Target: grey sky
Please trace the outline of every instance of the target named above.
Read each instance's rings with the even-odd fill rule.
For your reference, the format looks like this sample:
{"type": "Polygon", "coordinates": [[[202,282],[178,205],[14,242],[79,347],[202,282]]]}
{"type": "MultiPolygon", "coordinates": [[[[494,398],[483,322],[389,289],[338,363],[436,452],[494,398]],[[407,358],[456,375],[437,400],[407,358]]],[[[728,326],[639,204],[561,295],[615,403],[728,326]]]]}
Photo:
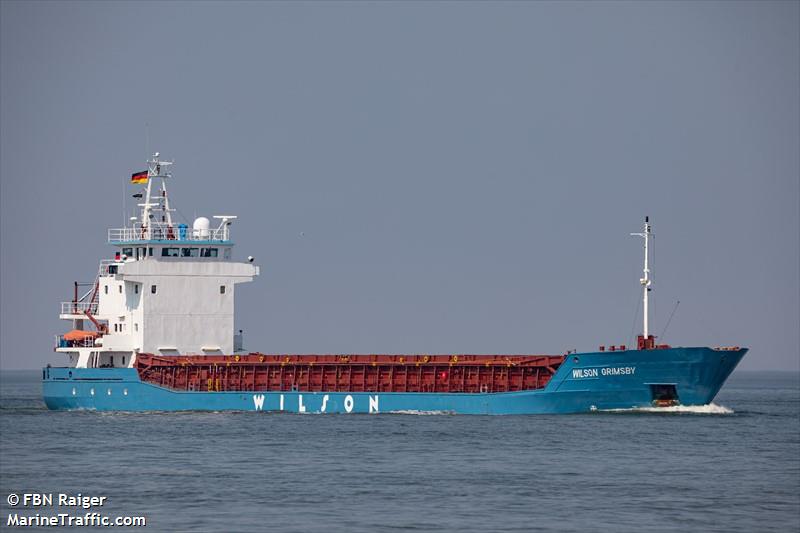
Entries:
{"type": "Polygon", "coordinates": [[[4,1],[0,4],[1,352],[2,368],[31,368],[64,361],[52,351],[52,336],[70,327],[57,319],[58,302],[70,299],[72,280],[93,280],[100,259],[110,256],[105,229],[122,224],[123,187],[131,172],[145,168],[147,123],[150,149],[175,160],[172,198],[183,215],[239,214],[233,229],[239,258],[255,255],[263,275],[237,292],[238,323],[248,348],[268,352],[552,353],[629,342],[639,291],[641,240],[629,236],[649,213],[655,230],[654,331],[659,335],[676,300],[682,301],[664,340],[679,345],[750,345],[743,369],[799,369],[800,10],[798,2],[454,3],[101,3],[4,1]]]}

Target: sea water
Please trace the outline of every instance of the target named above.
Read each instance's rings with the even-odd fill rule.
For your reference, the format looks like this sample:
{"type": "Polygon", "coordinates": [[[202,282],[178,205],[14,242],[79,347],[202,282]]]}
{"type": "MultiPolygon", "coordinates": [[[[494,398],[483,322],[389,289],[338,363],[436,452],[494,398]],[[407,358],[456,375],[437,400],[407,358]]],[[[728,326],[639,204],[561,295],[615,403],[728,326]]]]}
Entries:
{"type": "Polygon", "coordinates": [[[710,407],[651,409],[550,416],[474,416],[441,414],[319,415],[273,414],[264,412],[124,413],[47,411],[41,399],[40,372],[0,372],[0,529],[9,530],[8,515],[56,514],[61,508],[9,506],[9,494],[63,494],[107,498],[95,511],[108,516],[145,516],[148,531],[292,531],[296,532],[495,531],[800,531],[800,374],[736,371],[710,407]]]}

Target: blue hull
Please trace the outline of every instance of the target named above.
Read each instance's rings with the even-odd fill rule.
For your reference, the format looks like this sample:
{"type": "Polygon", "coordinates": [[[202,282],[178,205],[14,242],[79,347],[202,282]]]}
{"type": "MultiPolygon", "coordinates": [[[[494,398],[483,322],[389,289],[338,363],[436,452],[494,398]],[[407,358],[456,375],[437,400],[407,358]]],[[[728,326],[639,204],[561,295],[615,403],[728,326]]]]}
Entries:
{"type": "Polygon", "coordinates": [[[545,388],[537,390],[499,393],[396,393],[380,392],[360,393],[284,391],[280,392],[203,392],[175,391],[141,381],[136,370],[127,368],[64,368],[48,367],[43,369],[43,391],[45,404],[52,410],[85,409],[115,411],[178,411],[201,410],[273,411],[323,413],[445,412],[465,414],[547,414],[588,412],[593,410],[647,407],[654,405],[654,386],[673,386],[681,405],[704,405],[711,402],[748,349],[716,350],[708,348],[671,348],[660,350],[582,353],[569,355],[545,388]]]}

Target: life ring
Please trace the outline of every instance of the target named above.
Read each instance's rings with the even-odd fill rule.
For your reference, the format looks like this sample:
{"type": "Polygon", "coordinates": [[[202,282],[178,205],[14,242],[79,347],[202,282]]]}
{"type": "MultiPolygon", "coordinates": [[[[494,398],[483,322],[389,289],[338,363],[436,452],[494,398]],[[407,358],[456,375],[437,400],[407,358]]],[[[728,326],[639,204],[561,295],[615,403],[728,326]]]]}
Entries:
{"type": "Polygon", "coordinates": [[[284,363],[289,363],[291,359],[287,354],[284,359],[284,363]]]}
{"type": "Polygon", "coordinates": [[[426,355],[422,358],[423,363],[428,363],[430,360],[430,356],[426,355]]]}
{"type": "Polygon", "coordinates": [[[405,362],[405,358],[402,356],[400,356],[398,361],[402,364],[405,362]]]}
{"type": "Polygon", "coordinates": [[[459,359],[457,355],[453,355],[452,357],[452,361],[453,363],[457,363],[459,359]]]}
{"type": "Polygon", "coordinates": [[[234,361],[238,362],[240,361],[240,357],[239,355],[235,355],[234,357],[234,361]]]}
{"type": "Polygon", "coordinates": [[[265,359],[264,355],[263,354],[259,356],[259,362],[263,363],[265,359]]]}

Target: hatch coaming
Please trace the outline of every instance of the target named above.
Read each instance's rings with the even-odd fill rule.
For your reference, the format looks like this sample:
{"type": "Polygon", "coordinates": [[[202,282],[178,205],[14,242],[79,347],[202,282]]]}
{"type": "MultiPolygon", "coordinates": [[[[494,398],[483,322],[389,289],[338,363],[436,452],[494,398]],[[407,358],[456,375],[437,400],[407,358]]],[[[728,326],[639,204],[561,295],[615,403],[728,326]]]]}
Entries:
{"type": "Polygon", "coordinates": [[[240,356],[194,357],[166,357],[147,354],[139,354],[136,367],[142,381],[174,390],[189,391],[228,391],[381,392],[492,393],[542,389],[547,385],[566,356],[471,355],[269,355],[252,353],[240,356]]]}

